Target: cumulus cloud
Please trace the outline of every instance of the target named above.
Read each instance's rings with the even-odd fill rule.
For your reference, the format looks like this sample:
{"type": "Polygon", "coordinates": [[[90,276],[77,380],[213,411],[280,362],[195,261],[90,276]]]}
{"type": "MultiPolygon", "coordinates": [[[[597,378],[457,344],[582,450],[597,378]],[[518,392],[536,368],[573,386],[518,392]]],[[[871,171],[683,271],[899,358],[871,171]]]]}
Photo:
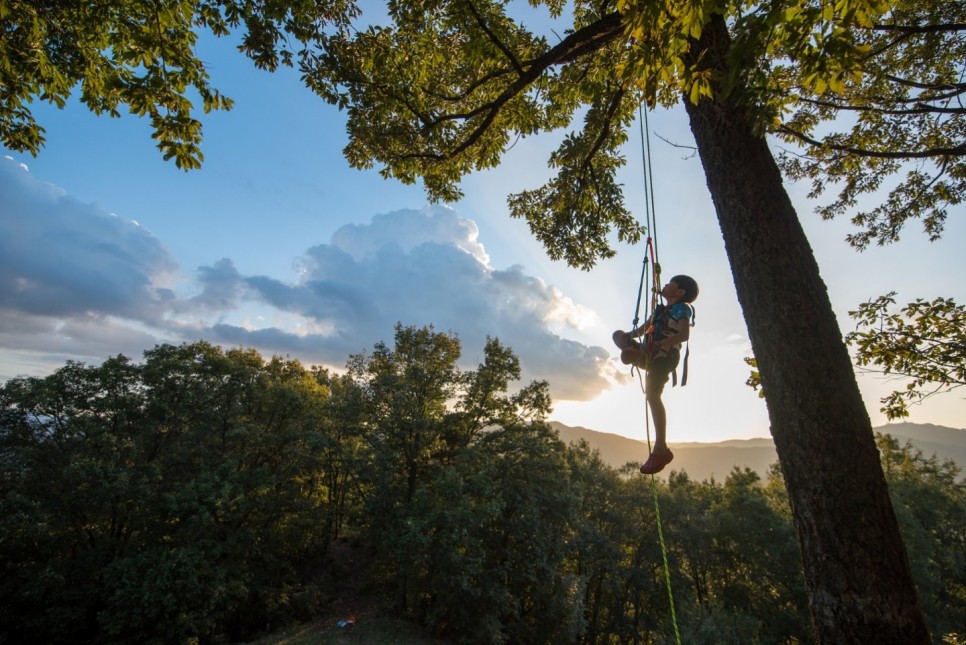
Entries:
{"type": "Polygon", "coordinates": [[[471,220],[456,217],[450,208],[431,208],[420,211],[412,210],[402,210],[387,214],[376,215],[369,225],[347,225],[336,231],[331,240],[332,245],[358,260],[379,253],[386,247],[397,246],[406,253],[425,244],[454,245],[486,265],[490,260],[482,245],[477,240],[479,231],[475,223],[471,220]]]}
{"type": "Polygon", "coordinates": [[[120,218],[93,205],[82,203],[55,186],[36,180],[23,165],[7,157],[0,159],[0,213],[0,306],[30,314],[67,317],[96,313],[143,319],[157,317],[175,296],[164,284],[165,278],[178,267],[172,256],[156,237],[133,221],[120,218]]]}
{"type": "Polygon", "coordinates": [[[501,270],[491,267],[474,222],[459,218],[453,209],[439,206],[375,216],[369,225],[348,225],[333,233],[331,243],[312,246],[301,260],[299,280],[293,284],[260,275],[244,279],[248,292],[274,308],[308,318],[330,332],[304,335],[246,331],[239,326],[221,325],[215,330],[223,341],[257,344],[270,343],[273,350],[314,355],[331,364],[372,345],[374,340],[390,340],[394,323],[420,326],[432,324],[439,330],[452,331],[460,336],[468,362],[478,361],[487,336],[497,337],[519,355],[526,377],[550,380],[555,398],[590,399],[607,386],[608,353],[602,347],[587,347],[551,331],[551,322],[567,326],[590,315],[541,279],[528,275],[520,265],[501,270]]]}
{"type": "Polygon", "coordinates": [[[70,197],[57,187],[35,180],[26,169],[6,158],[0,167],[0,318],[11,324],[0,337],[0,349],[27,348],[67,355],[129,353],[132,345],[201,338],[227,345],[242,345],[341,368],[349,355],[370,348],[378,341],[391,342],[394,325],[434,325],[437,330],[455,332],[462,341],[466,368],[480,362],[486,336],[497,337],[519,355],[525,379],[547,379],[555,399],[591,399],[612,382],[613,364],[606,349],[584,345],[561,335],[594,315],[522,267],[492,268],[475,223],[442,205],[377,215],[367,224],[351,224],[338,229],[328,242],[309,247],[296,263],[298,273],[291,281],[269,276],[241,274],[229,257],[199,268],[186,294],[178,295],[169,287],[180,270],[169,250],[145,228],[70,197]]]}
{"type": "Polygon", "coordinates": [[[193,312],[217,314],[230,311],[237,308],[244,296],[245,288],[244,281],[231,260],[227,258],[223,258],[211,266],[199,266],[197,279],[201,292],[174,306],[176,310],[182,312],[193,312]]]}

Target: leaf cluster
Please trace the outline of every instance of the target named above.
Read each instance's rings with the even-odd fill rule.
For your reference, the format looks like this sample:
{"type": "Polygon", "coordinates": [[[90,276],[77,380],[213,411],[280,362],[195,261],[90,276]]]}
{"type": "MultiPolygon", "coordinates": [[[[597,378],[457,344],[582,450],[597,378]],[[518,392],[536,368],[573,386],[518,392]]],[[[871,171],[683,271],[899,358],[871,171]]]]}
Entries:
{"type": "Polygon", "coordinates": [[[256,2],[197,0],[140,0],[72,2],[2,0],[0,8],[0,140],[6,147],[36,155],[44,144],[44,127],[35,121],[30,104],[39,100],[62,107],[79,85],[80,101],[96,114],[119,117],[124,106],[132,114],[150,119],[156,144],[166,160],[173,158],[178,167],[186,170],[201,167],[202,124],[196,117],[196,100],[203,112],[231,109],[232,101],[212,86],[205,64],[198,56],[196,46],[201,31],[223,36],[241,30],[239,50],[263,69],[274,70],[281,64],[292,66],[296,57],[305,57],[309,45],[323,46],[325,25],[346,23],[356,12],[353,3],[342,0],[323,2],[272,0],[256,2]]]}
{"type": "Polygon", "coordinates": [[[887,375],[906,377],[909,381],[904,389],[895,391],[882,399],[882,411],[891,419],[909,416],[908,405],[933,395],[966,385],[966,309],[949,298],[937,298],[931,301],[917,299],[891,314],[890,309],[896,304],[894,291],[860,305],[858,309],[848,313],[857,321],[857,330],[848,334],[845,341],[856,349],[856,360],[859,366],[876,365],[887,375]]]}
{"type": "Polygon", "coordinates": [[[966,185],[966,108],[963,104],[966,51],[966,10],[960,2],[893,0],[859,19],[851,36],[859,54],[854,71],[828,87],[807,83],[808,78],[790,77],[788,91],[796,98],[775,133],[784,140],[804,148],[803,152],[785,151],[779,159],[783,171],[791,178],[811,181],[811,197],[817,198],[833,189],[839,195],[815,210],[826,220],[852,212],[851,221],[860,229],[847,239],[859,251],[874,243],[881,245],[897,241],[905,223],[918,219],[930,241],[940,238],[949,209],[962,203],[966,185]],[[865,195],[876,197],[875,205],[853,212],[865,195]]]}

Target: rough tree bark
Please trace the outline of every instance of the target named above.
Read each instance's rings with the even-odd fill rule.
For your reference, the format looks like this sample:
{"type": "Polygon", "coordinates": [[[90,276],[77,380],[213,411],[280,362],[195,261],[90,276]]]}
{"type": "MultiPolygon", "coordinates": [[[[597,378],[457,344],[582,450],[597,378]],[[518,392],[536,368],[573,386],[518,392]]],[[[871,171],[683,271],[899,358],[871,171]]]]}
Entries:
{"type": "MultiPolygon", "coordinates": [[[[803,559],[811,613],[818,642],[909,645],[930,642],[876,448],[871,424],[818,266],[766,141],[753,133],[743,109],[723,97],[694,104],[684,100],[716,211],[764,389],[774,441],[789,495],[803,559]]],[[[695,51],[704,51],[703,64],[721,64],[729,39],[723,19],[709,25],[695,51]]]]}

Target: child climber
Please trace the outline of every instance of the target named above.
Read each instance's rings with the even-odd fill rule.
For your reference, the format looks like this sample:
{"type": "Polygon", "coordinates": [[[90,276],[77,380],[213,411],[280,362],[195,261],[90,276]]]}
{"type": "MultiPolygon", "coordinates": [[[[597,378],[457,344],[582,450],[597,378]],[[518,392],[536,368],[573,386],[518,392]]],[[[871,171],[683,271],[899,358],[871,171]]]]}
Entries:
{"type": "Polygon", "coordinates": [[[654,474],[661,471],[673,458],[673,454],[668,448],[666,442],[666,412],[661,397],[666,384],[679,362],[681,345],[689,338],[692,310],[687,303],[693,302],[698,294],[698,285],[694,279],[685,275],[676,275],[659,292],[667,303],[657,307],[653,315],[641,326],[626,332],[618,330],[613,335],[614,343],[622,350],[621,359],[624,364],[632,364],[646,370],[645,392],[655,426],[655,442],[652,452],[639,470],[645,474],[654,474]],[[647,334],[652,331],[651,341],[643,344],[633,339],[647,334]]]}

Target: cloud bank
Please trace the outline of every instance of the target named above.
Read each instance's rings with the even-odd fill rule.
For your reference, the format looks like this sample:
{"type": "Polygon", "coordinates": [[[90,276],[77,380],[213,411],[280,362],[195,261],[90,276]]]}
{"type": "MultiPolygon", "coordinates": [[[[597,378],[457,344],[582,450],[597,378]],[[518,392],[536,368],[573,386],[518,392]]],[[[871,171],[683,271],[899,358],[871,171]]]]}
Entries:
{"type": "Polygon", "coordinates": [[[6,157],[0,165],[0,378],[39,371],[34,365],[46,362],[49,370],[69,359],[97,362],[117,352],[136,357],[156,343],[204,339],[227,346],[242,345],[297,358],[307,363],[343,367],[348,356],[370,348],[378,341],[392,342],[394,325],[434,325],[437,330],[454,332],[462,341],[464,367],[474,367],[481,359],[486,336],[497,337],[520,357],[525,380],[547,379],[556,400],[589,400],[611,384],[615,368],[607,350],[561,337],[592,314],[519,265],[501,269],[492,267],[475,223],[442,206],[377,215],[367,224],[351,224],[338,229],[327,243],[314,244],[296,261],[297,275],[288,281],[272,276],[240,274],[231,258],[221,258],[185,277],[168,246],[139,224],[77,200],[55,186],[36,180],[26,167],[6,157]]]}

